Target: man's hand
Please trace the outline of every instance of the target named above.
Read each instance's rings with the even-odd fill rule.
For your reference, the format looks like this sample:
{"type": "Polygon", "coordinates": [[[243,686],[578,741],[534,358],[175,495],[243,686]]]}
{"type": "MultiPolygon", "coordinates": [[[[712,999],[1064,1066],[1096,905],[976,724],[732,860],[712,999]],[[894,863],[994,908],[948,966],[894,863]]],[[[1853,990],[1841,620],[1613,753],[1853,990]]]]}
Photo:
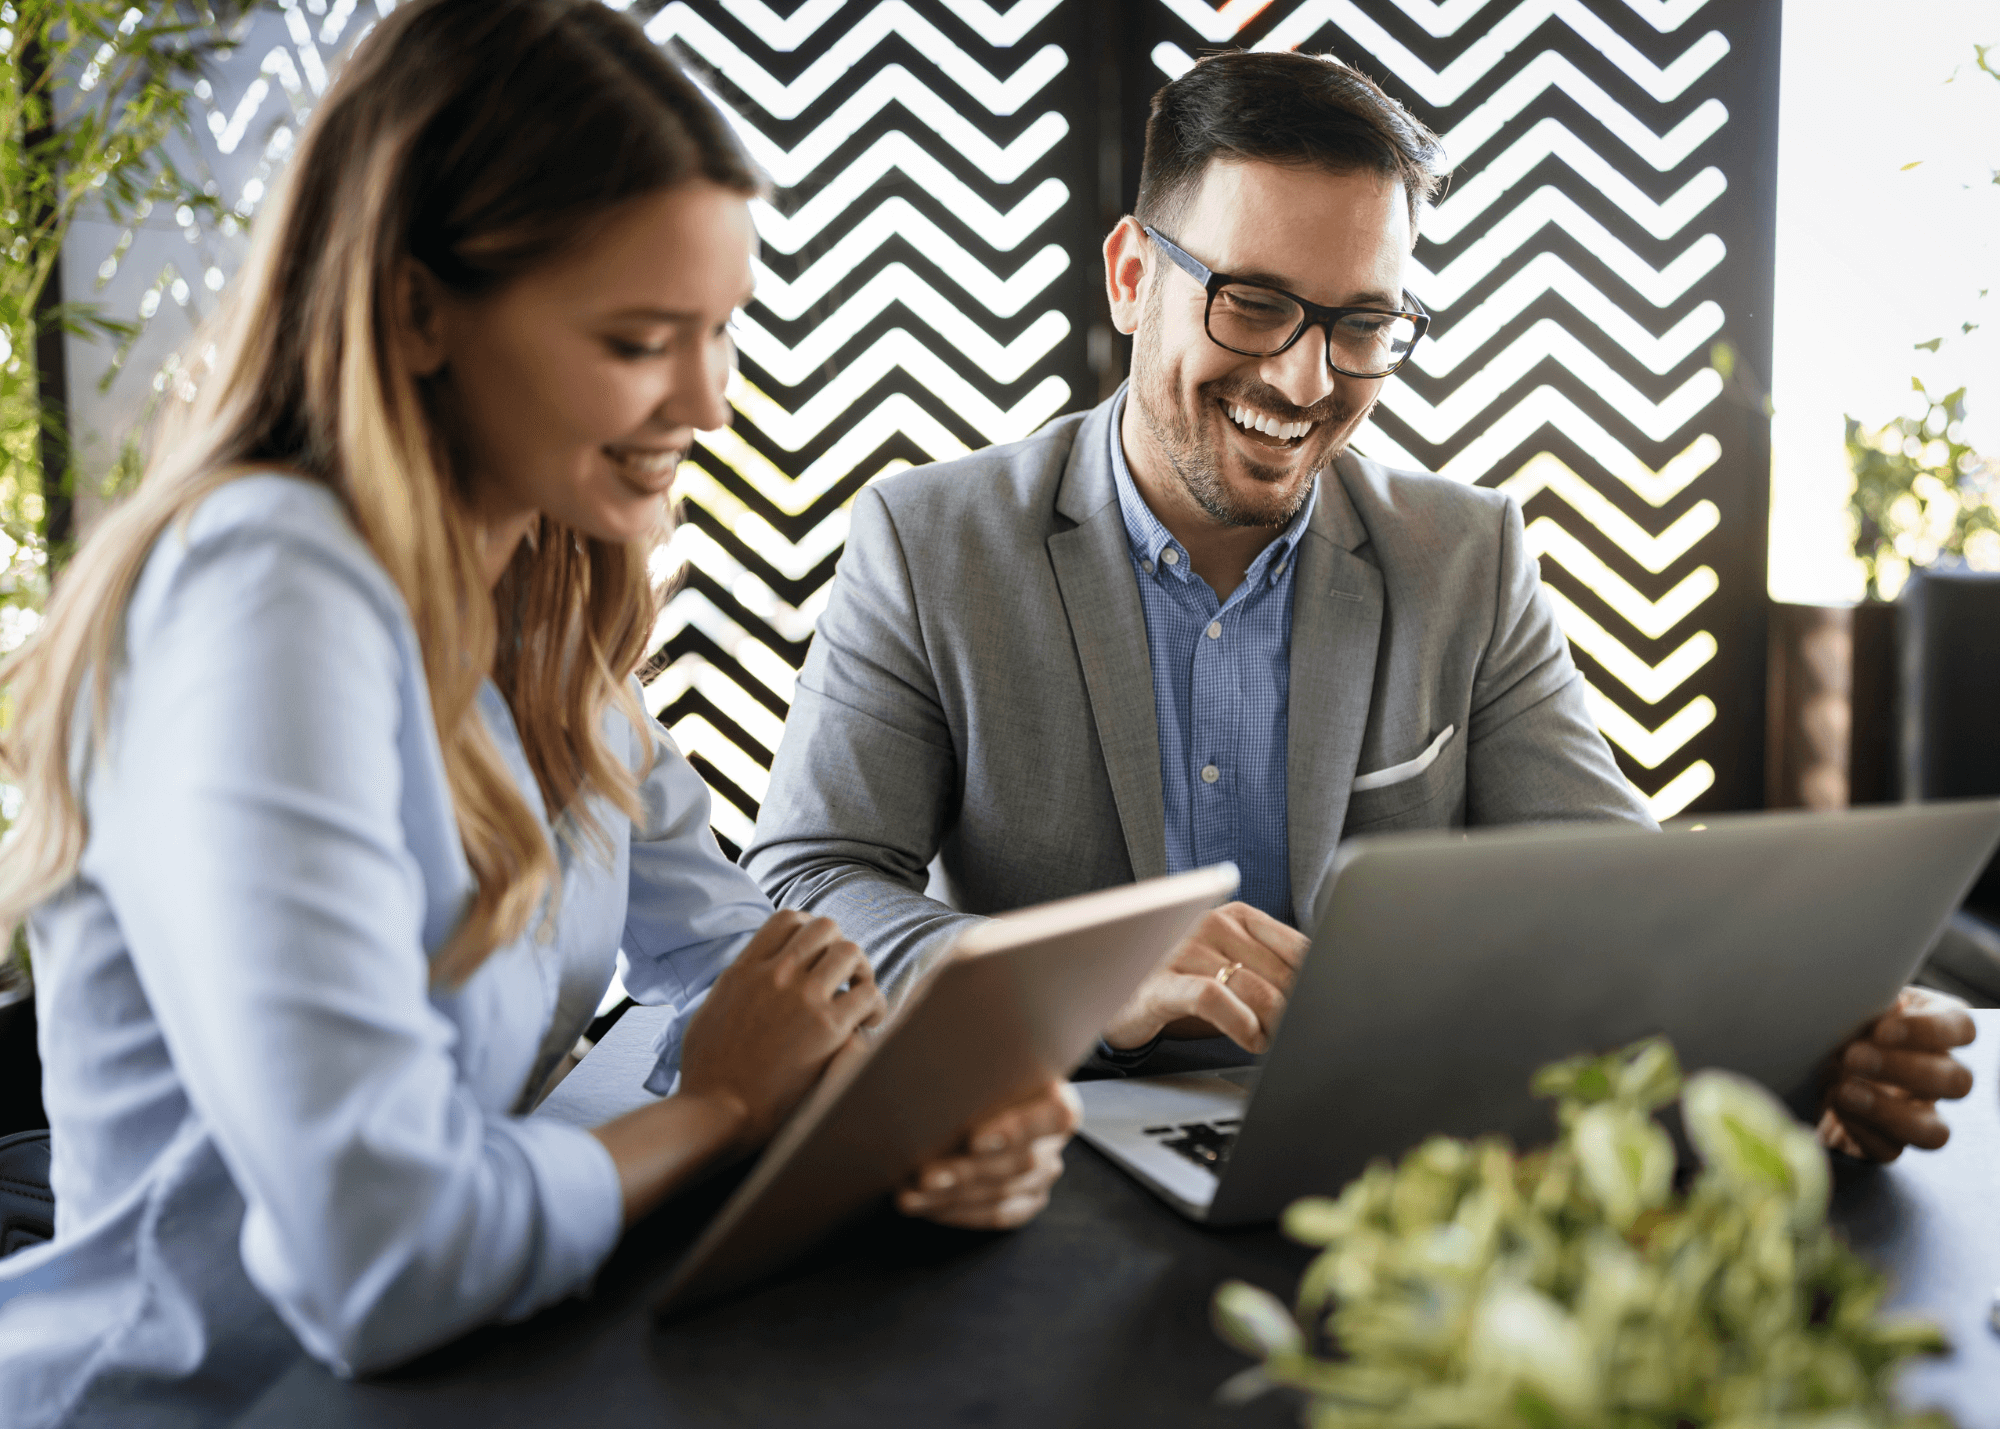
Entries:
{"type": "Polygon", "coordinates": [[[1251,1052],[1267,1051],[1310,939],[1247,903],[1233,902],[1206,914],[1190,936],[1145,980],[1107,1028],[1103,1038],[1113,1048],[1141,1047],[1163,1031],[1173,1037],[1227,1036],[1251,1052]]]}
{"type": "Polygon", "coordinates": [[[1972,1043],[1976,1028],[1960,1000],[1926,989],[1906,988],[1891,1009],[1836,1054],[1833,1079],[1825,1095],[1818,1135],[1822,1144],[1847,1154],[1880,1162],[1893,1161],[1907,1144],[1933,1150],[1945,1145],[1950,1132],[1935,1111],[1936,1100],[1962,1098],[1972,1089],[1972,1073],[1949,1054],[1949,1049],[1972,1043]]]}
{"type": "Polygon", "coordinates": [[[904,1213],[963,1228],[1000,1230],[1019,1226],[1042,1211],[1063,1168],[1062,1149],[1080,1121],[1081,1107],[1075,1092],[1067,1082],[1051,1082],[1038,1097],[1002,1111],[971,1129],[960,1151],[921,1167],[897,1194],[897,1208],[904,1213]]]}

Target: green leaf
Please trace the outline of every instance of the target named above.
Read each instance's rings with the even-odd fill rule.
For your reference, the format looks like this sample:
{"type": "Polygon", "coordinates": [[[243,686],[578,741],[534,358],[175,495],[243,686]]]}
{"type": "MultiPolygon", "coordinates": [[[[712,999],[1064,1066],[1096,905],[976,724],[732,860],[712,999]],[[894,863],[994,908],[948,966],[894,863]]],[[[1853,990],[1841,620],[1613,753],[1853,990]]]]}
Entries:
{"type": "Polygon", "coordinates": [[[1217,1289],[1212,1302],[1214,1324],[1224,1339],[1244,1353],[1259,1358],[1303,1351],[1304,1337],[1285,1305],[1269,1292],[1242,1281],[1229,1281],[1217,1289]]]}
{"type": "Polygon", "coordinates": [[[1943,338],[1939,337],[1922,342],[1915,343],[1913,346],[1915,350],[1924,350],[1936,353],[1940,348],[1943,338]]]}

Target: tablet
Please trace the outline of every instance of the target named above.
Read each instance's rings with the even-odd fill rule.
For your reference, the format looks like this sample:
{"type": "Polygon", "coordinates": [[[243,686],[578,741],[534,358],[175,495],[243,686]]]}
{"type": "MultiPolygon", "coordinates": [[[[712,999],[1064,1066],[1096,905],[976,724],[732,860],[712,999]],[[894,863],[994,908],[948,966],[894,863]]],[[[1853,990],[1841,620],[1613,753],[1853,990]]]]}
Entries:
{"type": "Polygon", "coordinates": [[[955,1149],[971,1125],[1076,1069],[1120,1006],[1208,910],[1235,892],[1239,878],[1233,865],[1224,864],[1039,906],[997,917],[970,930],[911,992],[864,1054],[839,1065],[801,1104],[687,1254],[654,1309],[661,1315],[676,1314],[768,1276],[846,1223],[880,1204],[918,1165],[955,1149]]]}

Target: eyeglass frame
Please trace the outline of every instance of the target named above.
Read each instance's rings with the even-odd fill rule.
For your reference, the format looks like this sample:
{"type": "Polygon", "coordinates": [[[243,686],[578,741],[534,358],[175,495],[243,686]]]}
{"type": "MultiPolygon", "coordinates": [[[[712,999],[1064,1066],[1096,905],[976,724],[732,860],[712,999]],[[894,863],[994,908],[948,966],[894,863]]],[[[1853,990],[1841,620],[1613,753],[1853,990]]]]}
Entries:
{"type": "Polygon", "coordinates": [[[1285,353],[1316,325],[1325,328],[1326,364],[1334,373],[1362,380],[1379,380],[1391,375],[1406,363],[1427,330],[1432,316],[1406,288],[1401,295],[1413,310],[1394,310],[1365,305],[1325,307],[1274,285],[1212,270],[1150,225],[1142,225],[1142,230],[1178,268],[1205,288],[1204,333],[1212,343],[1224,350],[1244,356],[1269,357],[1285,353]],[[1305,318],[1287,342],[1270,352],[1257,353],[1231,347],[1213,336],[1209,321],[1215,296],[1220,289],[1232,283],[1278,294],[1300,306],[1305,318]],[[1392,368],[1377,373],[1358,373],[1339,367],[1332,359],[1331,342],[1332,325],[1343,316],[1357,313],[1411,319],[1417,328],[1407,350],[1392,368]]]}

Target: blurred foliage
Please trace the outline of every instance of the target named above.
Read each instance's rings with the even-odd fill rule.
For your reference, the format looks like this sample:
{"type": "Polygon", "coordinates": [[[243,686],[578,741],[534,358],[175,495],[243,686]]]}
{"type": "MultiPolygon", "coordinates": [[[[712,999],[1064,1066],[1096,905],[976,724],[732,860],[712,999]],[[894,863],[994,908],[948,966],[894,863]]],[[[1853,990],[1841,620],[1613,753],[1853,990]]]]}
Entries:
{"type": "Polygon", "coordinates": [[[15,646],[33,629],[47,590],[50,560],[48,499],[58,488],[73,489],[76,471],[44,472],[44,432],[59,432],[60,414],[42,409],[35,339],[53,330],[114,343],[129,340],[136,328],[89,303],[43,301],[70,225],[81,211],[118,223],[141,221],[156,206],[219,214],[219,200],[174,164],[171,141],[187,133],[189,88],[210,55],[229,48],[231,28],[255,0],[167,0],[140,8],[124,0],[14,0],[0,4],[0,243],[7,261],[0,269],[0,653],[15,646]]]}
{"type": "MultiPolygon", "coordinates": [[[[1856,484],[1848,502],[1854,550],[1866,573],[1868,599],[1894,600],[1914,568],[1963,565],[1980,571],[2000,571],[2000,459],[1980,457],[1961,437],[1966,395],[1963,386],[1941,398],[1932,396],[1920,378],[1911,381],[1928,408],[1922,418],[1901,417],[1871,431],[1851,416],[1846,418],[1846,449],[1856,484]]],[[[1974,44],[1974,71],[2000,82],[2000,46],[1974,44]]],[[[1935,355],[1951,338],[1942,335],[1914,345],[1935,355]]],[[[1971,335],[1981,324],[1969,320],[1961,324],[1960,337],[1971,335]]],[[[2000,185],[2000,169],[1994,169],[1991,181],[2000,185]]]]}
{"type": "Polygon", "coordinates": [[[1379,1161],[1334,1199],[1303,1199],[1284,1213],[1285,1234],[1322,1250],[1306,1271],[1293,1306],[1240,1281],[1219,1288],[1212,1308],[1222,1336],[1262,1362],[1225,1385],[1223,1396],[1239,1402],[1276,1385],[1306,1392],[1313,1429],[1857,1429],[1948,1425],[1940,1416],[1898,1414],[1888,1393],[1896,1367],[1909,1356],[1946,1348],[1934,1326],[1878,1314],[1886,1284],[1828,1230],[1829,1164],[1812,1134],[1763,1088],[1733,1074],[1705,1070],[1683,1081],[1671,1046],[1652,1038],[1609,1057],[1583,1057],[1543,1069],[1534,1090],[1559,1100],[1560,1137],[1551,1148],[1517,1156],[1504,1141],[1432,1138],[1393,1167],[1379,1161]],[[1652,1113],[1676,1099],[1703,1167],[1684,1193],[1674,1189],[1674,1144],[1652,1113]]]}
{"type": "Polygon", "coordinates": [[[1916,378],[1912,387],[1923,396],[1927,409],[1922,417],[1900,417],[1871,432],[1850,416],[1846,421],[1846,447],[1856,483],[1849,502],[1855,552],[1867,572],[1869,598],[1894,599],[1913,568],[1959,564],[1983,571],[2000,571],[2000,463],[1981,457],[1961,436],[1966,394],[1963,387],[1940,398],[1933,397],[1916,378]]]}

